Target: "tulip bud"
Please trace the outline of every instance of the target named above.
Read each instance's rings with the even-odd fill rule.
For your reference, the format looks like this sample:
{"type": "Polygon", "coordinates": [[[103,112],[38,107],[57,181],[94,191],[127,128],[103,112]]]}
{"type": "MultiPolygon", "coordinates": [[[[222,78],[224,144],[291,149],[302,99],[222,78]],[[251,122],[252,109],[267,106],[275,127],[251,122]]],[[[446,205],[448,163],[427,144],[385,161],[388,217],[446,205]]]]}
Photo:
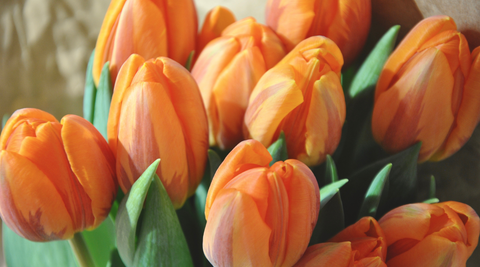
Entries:
{"type": "Polygon", "coordinates": [[[340,50],[330,39],[319,36],[315,36],[303,41],[278,64],[262,76],[251,95],[245,117],[244,136],[260,141],[266,148],[279,137],[281,130],[285,133],[288,153],[290,158],[296,158],[310,166],[316,165],[324,161],[327,154],[333,154],[340,140],[342,127],[345,120],[346,110],[344,96],[340,81],[340,71],[343,64],[343,60],[340,50]]]}
{"type": "Polygon", "coordinates": [[[209,261],[215,266],[293,266],[303,254],[308,245],[313,229],[316,223],[320,206],[319,190],[315,177],[307,166],[296,160],[278,161],[270,167],[267,166],[272,159],[265,147],[255,140],[249,140],[242,142],[233,149],[218,169],[212,181],[207,197],[205,212],[207,220],[203,242],[204,253],[209,261]]]}
{"type": "Polygon", "coordinates": [[[188,197],[194,193],[203,176],[207,156],[208,142],[208,131],[207,120],[201,97],[197,85],[188,71],[178,63],[168,58],[162,57],[145,61],[142,57],[133,54],[121,68],[112,98],[107,129],[109,143],[116,158],[116,169],[119,183],[123,191],[127,192],[148,166],[157,159],[161,157],[161,162],[156,172],[166,189],[175,208],[180,208],[188,197]]]}
{"type": "Polygon", "coordinates": [[[98,84],[102,68],[106,62],[110,62],[110,69],[111,79],[114,85],[119,69],[128,58],[132,54],[138,54],[146,59],[167,56],[183,65],[187,60],[190,53],[196,48],[197,18],[195,6],[193,0],[112,0],[104,19],[96,44],[95,55],[92,72],[95,83],[98,84]]]}
{"type": "Polygon", "coordinates": [[[350,65],[361,50],[366,40],[370,26],[371,16],[371,0],[313,0],[308,1],[296,0],[283,1],[273,0],[267,1],[266,14],[267,25],[271,27],[279,36],[286,46],[289,51],[303,40],[309,37],[319,35],[327,37],[337,44],[342,52],[345,61],[345,65],[350,65]]]}
{"type": "Polygon", "coordinates": [[[49,113],[35,109],[22,109],[16,111],[7,122],[0,137],[0,214],[4,222],[17,234],[32,241],[44,241],[73,238],[74,233],[95,228],[103,221],[108,214],[117,192],[117,186],[114,171],[114,158],[107,143],[100,133],[86,120],[75,115],[64,116],[60,123],[49,113]]]}
{"type": "Polygon", "coordinates": [[[196,53],[200,54],[208,43],[214,39],[221,36],[223,30],[236,21],[234,14],[227,8],[221,6],[217,6],[207,13],[201,30],[198,36],[196,53]]]}
{"type": "Polygon", "coordinates": [[[201,53],[192,70],[192,75],[198,83],[209,119],[210,139],[210,146],[218,145],[222,149],[232,148],[239,142],[243,140],[242,129],[244,114],[247,107],[250,94],[260,77],[284,57],[285,53],[282,43],[271,29],[258,23],[252,18],[246,18],[230,25],[222,32],[222,36],[210,42],[201,53]]]}
{"type": "Polygon", "coordinates": [[[447,16],[436,16],[425,19],[414,27],[388,59],[381,73],[376,87],[374,111],[372,117],[372,131],[375,139],[387,152],[394,153],[404,150],[421,140],[422,144],[418,161],[422,162],[427,160],[436,161],[444,159],[459,150],[470,137],[480,117],[480,58],[478,54],[479,50],[473,53],[474,57],[472,62],[467,41],[463,35],[457,31],[453,19],[447,16]]]}
{"type": "Polygon", "coordinates": [[[339,233],[326,243],[317,244],[309,247],[299,262],[294,267],[319,266],[357,267],[363,266],[378,267],[386,267],[385,260],[386,259],[387,249],[385,236],[377,221],[371,217],[364,217],[356,223],[348,227],[339,233]]]}
{"type": "Polygon", "coordinates": [[[378,221],[385,234],[388,248],[386,264],[390,267],[405,266],[417,267],[432,266],[466,266],[466,262],[477,246],[480,229],[480,218],[470,206],[457,202],[450,201],[434,204],[417,203],[401,206],[387,213],[378,221]]]}

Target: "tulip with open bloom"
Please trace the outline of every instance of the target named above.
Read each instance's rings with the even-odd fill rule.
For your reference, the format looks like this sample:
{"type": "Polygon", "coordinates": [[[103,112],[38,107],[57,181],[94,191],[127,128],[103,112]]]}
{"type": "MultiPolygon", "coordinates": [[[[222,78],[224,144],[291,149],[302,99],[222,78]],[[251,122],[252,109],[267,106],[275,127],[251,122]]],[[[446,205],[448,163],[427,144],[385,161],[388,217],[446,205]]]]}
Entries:
{"type": "Polygon", "coordinates": [[[436,16],[425,19],[414,27],[392,54],[386,63],[380,75],[376,88],[374,109],[372,119],[372,130],[375,140],[387,151],[391,153],[399,152],[420,141],[422,142],[419,158],[419,163],[427,160],[436,161],[444,159],[459,150],[470,137],[478,122],[480,113],[480,48],[475,49],[471,55],[465,37],[457,31],[454,20],[447,16],[436,16]]]}
{"type": "Polygon", "coordinates": [[[303,40],[309,37],[319,35],[326,36],[335,42],[342,52],[345,61],[345,65],[349,65],[355,58],[361,50],[366,40],[370,26],[371,16],[371,0],[291,0],[287,1],[277,0],[268,0],[266,10],[266,17],[267,25],[271,27],[279,36],[285,44],[288,50],[292,49],[303,40]]]}
{"type": "Polygon", "coordinates": [[[76,232],[96,228],[108,215],[117,191],[117,185],[114,170],[114,158],[107,143],[101,134],[86,120],[75,115],[67,115],[59,122],[49,113],[35,109],[22,109],[16,111],[7,122],[0,138],[0,215],[9,228],[24,238],[34,241],[45,241],[72,238],[76,232]]]}
{"type": "Polygon", "coordinates": [[[123,191],[127,192],[133,184],[152,162],[161,157],[157,172],[175,208],[180,208],[188,197],[194,193],[202,178],[206,161],[208,145],[208,132],[207,119],[198,87],[190,74],[183,66],[171,59],[162,57],[146,61],[140,56],[133,54],[122,67],[119,73],[111,103],[107,130],[109,143],[116,158],[116,169],[119,183],[123,191]]]}
{"type": "Polygon", "coordinates": [[[138,54],[147,59],[163,56],[167,56],[183,65],[185,64],[191,52],[195,50],[197,30],[197,16],[193,0],[112,0],[106,14],[97,40],[93,68],[93,77],[97,86],[103,65],[110,61],[110,72],[112,81],[114,82],[121,67],[131,54],[138,54]]]}
{"type": "Polygon", "coordinates": [[[387,253],[387,248],[385,236],[377,221],[371,217],[363,217],[359,221],[343,230],[327,242],[314,245],[309,247],[299,262],[294,267],[308,267],[327,266],[350,267],[361,267],[365,266],[374,267],[386,267],[385,261],[387,253]]]}
{"type": "Polygon", "coordinates": [[[197,41],[197,46],[196,55],[200,54],[205,46],[211,41],[216,38],[220,37],[224,29],[236,21],[234,14],[227,8],[221,6],[217,6],[209,11],[206,16],[201,30],[198,36],[197,41]]]}
{"type": "Polygon", "coordinates": [[[466,266],[466,262],[477,246],[480,230],[480,218],[470,206],[458,202],[451,201],[434,204],[421,203],[404,205],[389,212],[380,219],[379,223],[385,234],[388,247],[387,259],[386,264],[391,267],[457,266],[466,266]]]}
{"type": "Polygon", "coordinates": [[[240,143],[232,150],[218,169],[212,181],[207,197],[205,212],[207,223],[204,235],[203,244],[204,253],[209,261],[215,266],[293,266],[303,254],[308,245],[313,229],[316,223],[320,206],[319,189],[314,175],[306,165],[297,160],[278,161],[269,168],[269,163],[272,159],[266,148],[255,140],[248,140],[240,143]]]}
{"type": "Polygon", "coordinates": [[[327,154],[333,154],[340,140],[342,127],[345,120],[346,110],[344,96],[340,81],[340,73],[343,63],[342,55],[339,49],[330,39],[316,35],[303,41],[283,59],[280,63],[263,75],[250,96],[248,108],[245,114],[245,121],[244,133],[246,138],[252,138],[259,141],[267,147],[278,138],[281,131],[285,133],[289,157],[298,159],[310,166],[316,165],[324,161],[327,154]]]}
{"type": "Polygon", "coordinates": [[[192,74],[199,86],[208,116],[210,133],[210,146],[218,146],[222,149],[230,149],[243,140],[242,129],[244,114],[248,104],[248,100],[251,92],[262,75],[271,68],[285,56],[285,52],[282,43],[271,29],[258,23],[252,18],[246,18],[230,25],[222,32],[222,36],[210,42],[201,53],[192,70],[192,74]]]}

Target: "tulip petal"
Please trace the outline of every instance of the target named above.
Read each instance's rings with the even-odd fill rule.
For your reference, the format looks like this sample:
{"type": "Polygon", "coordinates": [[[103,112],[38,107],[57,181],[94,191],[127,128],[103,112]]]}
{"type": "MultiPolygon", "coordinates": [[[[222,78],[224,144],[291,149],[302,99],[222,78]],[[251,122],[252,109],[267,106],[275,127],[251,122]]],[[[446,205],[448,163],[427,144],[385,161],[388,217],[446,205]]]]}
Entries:
{"type": "Polygon", "coordinates": [[[267,167],[272,159],[272,158],[267,149],[262,145],[260,143],[253,140],[248,140],[240,143],[229,153],[217,170],[208,191],[205,209],[205,214],[207,221],[209,216],[209,211],[219,191],[223,188],[237,175],[249,169],[257,167],[267,167]]]}
{"type": "Polygon", "coordinates": [[[108,215],[111,206],[115,198],[117,188],[115,172],[115,159],[103,137],[95,128],[94,126],[82,118],[74,115],[68,115],[62,118],[63,129],[61,134],[67,156],[73,172],[89,197],[92,201],[92,212],[95,219],[91,227],[96,228],[108,215]]]}
{"type": "Polygon", "coordinates": [[[94,220],[91,207],[91,200],[87,195],[72,171],[67,156],[65,152],[60,134],[62,126],[58,123],[52,122],[47,122],[36,127],[36,137],[28,137],[24,139],[19,154],[28,159],[42,171],[55,187],[66,206],[71,218],[73,222],[74,231],[80,231],[84,229],[89,225],[92,225],[94,220]]]}
{"type": "Polygon", "coordinates": [[[41,241],[63,239],[68,239],[73,237],[74,231],[78,231],[75,226],[62,198],[61,194],[42,171],[35,166],[32,162],[16,153],[5,151],[0,151],[0,194],[0,212],[2,218],[9,227],[18,234],[23,237],[33,241],[41,241]]]}
{"type": "Polygon", "coordinates": [[[308,247],[300,261],[293,266],[298,267],[307,267],[328,266],[337,267],[352,266],[353,262],[352,251],[350,242],[342,242],[338,243],[332,242],[322,243],[318,244],[308,247]]]}
{"type": "Polygon", "coordinates": [[[267,25],[271,27],[278,35],[286,47],[288,51],[292,50],[294,46],[307,37],[307,34],[315,16],[314,10],[315,0],[299,1],[270,0],[267,2],[266,13],[266,17],[267,25]]]}
{"type": "Polygon", "coordinates": [[[213,96],[217,109],[219,125],[218,130],[213,133],[218,144],[221,149],[231,148],[244,139],[241,132],[245,112],[247,108],[250,95],[261,76],[265,73],[266,69],[262,54],[257,47],[253,47],[241,51],[237,54],[218,77],[213,89],[213,96]]]}
{"type": "Polygon", "coordinates": [[[210,262],[215,266],[273,266],[269,256],[269,242],[271,231],[261,218],[254,201],[246,194],[233,189],[225,189],[220,191],[215,202],[211,208],[210,217],[208,217],[203,240],[203,246],[205,255],[210,262]]]}
{"type": "Polygon", "coordinates": [[[382,93],[392,86],[392,81],[402,67],[418,50],[423,44],[434,36],[443,31],[452,30],[457,30],[456,25],[452,18],[444,15],[437,16],[433,16],[425,19],[416,25],[402,41],[386,62],[383,70],[380,75],[376,88],[375,95],[375,103],[382,93]]]}
{"type": "Polygon", "coordinates": [[[477,47],[472,53],[473,61],[468,75],[465,80],[465,85],[463,89],[463,94],[461,98],[461,103],[451,132],[442,147],[432,156],[431,160],[435,161],[445,159],[460,149],[471,136],[480,118],[480,90],[477,89],[480,87],[480,47],[477,47]]]}
{"type": "Polygon", "coordinates": [[[122,67],[119,72],[118,78],[116,81],[114,91],[112,97],[111,104],[110,108],[107,128],[108,136],[108,142],[112,151],[114,156],[116,156],[117,150],[117,143],[120,112],[125,94],[131,85],[136,73],[140,67],[145,61],[142,57],[136,54],[132,54],[127,60],[122,67]]]}
{"type": "Polygon", "coordinates": [[[272,69],[264,74],[256,86],[250,97],[249,105],[246,111],[244,121],[249,134],[245,137],[250,137],[261,142],[265,146],[269,145],[279,133],[279,126],[284,119],[290,112],[303,103],[303,97],[302,88],[298,86],[294,78],[296,74],[295,70],[289,65],[284,64],[272,69]]]}
{"type": "Polygon", "coordinates": [[[221,6],[217,6],[210,10],[207,14],[205,18],[204,23],[200,32],[197,39],[197,48],[196,53],[200,54],[205,46],[211,41],[216,38],[221,36],[222,31],[228,26],[236,21],[234,14],[227,8],[221,6]]]}
{"type": "Polygon", "coordinates": [[[170,97],[177,115],[182,126],[185,144],[189,175],[189,188],[188,197],[194,193],[203,176],[209,143],[208,142],[208,123],[200,92],[195,81],[188,71],[182,66],[176,62],[168,58],[162,58],[158,59],[163,63],[163,73],[167,79],[166,82],[168,85],[170,97]]]}
{"type": "Polygon", "coordinates": [[[109,40],[111,38],[111,34],[117,26],[117,19],[119,15],[122,10],[126,0],[118,0],[116,1],[111,1],[108,9],[105,15],[99,35],[97,40],[94,58],[94,62],[92,72],[95,84],[98,85],[101,72],[104,65],[106,61],[107,54],[110,49],[111,44],[109,40]]]}

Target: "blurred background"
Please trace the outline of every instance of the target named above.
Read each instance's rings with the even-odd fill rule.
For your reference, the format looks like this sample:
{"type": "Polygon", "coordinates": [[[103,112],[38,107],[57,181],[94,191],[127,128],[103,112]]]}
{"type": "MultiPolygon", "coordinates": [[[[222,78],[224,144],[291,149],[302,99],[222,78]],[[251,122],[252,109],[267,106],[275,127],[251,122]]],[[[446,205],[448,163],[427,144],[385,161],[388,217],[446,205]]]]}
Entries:
{"type": "MultiPolygon", "coordinates": [[[[66,114],[82,115],[82,105],[85,71],[90,54],[94,47],[102,22],[110,1],[105,0],[0,0],[0,115],[13,113],[15,110],[26,107],[35,107],[51,113],[59,119],[66,114]]],[[[372,0],[372,27],[365,51],[369,51],[378,38],[390,27],[397,24],[401,25],[399,40],[419,21],[425,17],[441,14],[445,14],[454,18],[460,31],[467,37],[471,50],[480,45],[480,1],[476,0],[372,0]]],[[[441,201],[450,200],[460,201],[471,205],[478,213],[480,209],[480,131],[478,126],[471,139],[462,149],[449,159],[438,163],[426,163],[419,166],[419,181],[424,184],[432,174],[437,178],[438,197],[441,201]]],[[[238,20],[252,15],[260,22],[265,23],[264,15],[266,0],[195,0],[200,27],[207,12],[216,5],[222,5],[232,10],[238,20]]],[[[466,266],[480,266],[480,250],[478,248],[466,266]]],[[[3,258],[0,254],[0,266],[4,266],[3,258]]]]}

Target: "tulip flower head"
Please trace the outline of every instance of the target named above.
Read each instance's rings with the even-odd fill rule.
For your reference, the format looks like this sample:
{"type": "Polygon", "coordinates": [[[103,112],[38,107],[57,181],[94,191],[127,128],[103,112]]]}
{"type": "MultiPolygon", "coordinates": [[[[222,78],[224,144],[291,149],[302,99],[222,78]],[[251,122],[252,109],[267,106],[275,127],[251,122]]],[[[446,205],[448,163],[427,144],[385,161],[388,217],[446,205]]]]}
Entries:
{"type": "Polygon", "coordinates": [[[340,140],[342,127],[345,120],[346,110],[344,96],[340,81],[340,71],[343,64],[343,60],[340,50],[330,39],[316,35],[303,41],[273,68],[263,75],[251,94],[244,121],[244,134],[246,138],[252,138],[259,141],[267,147],[278,138],[281,131],[285,133],[289,157],[298,159],[310,166],[319,164],[325,160],[327,154],[333,154],[340,140]]]}
{"type": "Polygon", "coordinates": [[[197,82],[200,89],[209,120],[210,146],[218,146],[222,149],[230,149],[243,140],[242,129],[244,114],[248,104],[248,100],[251,92],[262,75],[271,68],[285,56],[285,52],[282,43],[271,29],[258,23],[252,18],[246,18],[230,25],[222,32],[222,36],[213,40],[204,48],[192,70],[192,75],[197,82]]]}
{"type": "Polygon", "coordinates": [[[385,236],[377,221],[371,217],[364,217],[354,224],[348,227],[339,233],[327,242],[314,245],[309,247],[299,262],[294,267],[321,266],[356,267],[370,266],[368,267],[386,267],[385,261],[387,252],[387,249],[385,236]]]}
{"type": "Polygon", "coordinates": [[[168,58],[162,57],[146,61],[138,55],[132,55],[122,67],[119,73],[111,103],[107,130],[109,143],[116,158],[116,170],[120,186],[124,192],[128,192],[133,184],[155,159],[161,158],[157,173],[166,189],[175,208],[180,208],[188,197],[192,195],[202,179],[207,156],[208,142],[208,132],[207,119],[198,87],[190,74],[183,66],[168,58]]]}
{"type": "Polygon", "coordinates": [[[361,50],[366,40],[370,26],[371,16],[371,0],[313,0],[308,1],[296,0],[283,1],[279,0],[271,0],[267,1],[266,14],[267,25],[271,27],[279,36],[289,50],[293,49],[296,45],[306,38],[319,35],[327,37],[336,43],[342,52],[345,61],[345,65],[350,65],[361,50]]]}
{"type": "Polygon", "coordinates": [[[35,109],[22,109],[16,111],[7,122],[0,137],[0,215],[9,228],[22,237],[34,241],[46,241],[72,238],[75,233],[96,228],[108,215],[117,191],[117,185],[114,170],[114,158],[107,143],[101,134],[86,120],[75,115],[67,115],[59,122],[49,113],[35,109]]]}
{"type": "Polygon", "coordinates": [[[293,266],[303,254],[308,245],[312,232],[317,220],[320,204],[318,185],[314,176],[308,167],[299,161],[295,160],[280,161],[268,167],[269,163],[272,159],[266,148],[256,141],[248,140],[242,142],[232,150],[218,169],[212,181],[207,197],[205,212],[207,223],[204,235],[203,244],[204,252],[208,260],[215,266],[293,266]]]}
{"type": "Polygon", "coordinates": [[[385,234],[388,250],[386,263],[390,267],[398,267],[409,266],[413,267],[434,266],[466,266],[466,262],[475,249],[478,243],[480,230],[480,218],[470,206],[462,203],[450,201],[436,204],[429,204],[421,203],[404,205],[389,212],[380,219],[379,223],[385,234]]]}
{"type": "Polygon", "coordinates": [[[93,66],[93,77],[97,86],[102,68],[106,62],[110,62],[110,70],[112,85],[115,82],[119,69],[132,53],[138,54],[146,59],[167,56],[183,65],[185,64],[190,53],[196,49],[197,18],[195,6],[193,0],[112,0],[105,16],[97,41],[93,66]]]}
{"type": "Polygon", "coordinates": [[[471,56],[467,42],[464,36],[456,30],[455,22],[449,16],[436,16],[425,19],[414,27],[392,54],[386,63],[381,73],[376,87],[374,111],[372,117],[372,132],[375,139],[385,150],[391,153],[395,153],[405,149],[420,141],[422,145],[418,161],[423,162],[427,160],[436,161],[445,159],[460,149],[470,137],[480,118],[480,63],[479,48],[475,49],[471,56]]]}

